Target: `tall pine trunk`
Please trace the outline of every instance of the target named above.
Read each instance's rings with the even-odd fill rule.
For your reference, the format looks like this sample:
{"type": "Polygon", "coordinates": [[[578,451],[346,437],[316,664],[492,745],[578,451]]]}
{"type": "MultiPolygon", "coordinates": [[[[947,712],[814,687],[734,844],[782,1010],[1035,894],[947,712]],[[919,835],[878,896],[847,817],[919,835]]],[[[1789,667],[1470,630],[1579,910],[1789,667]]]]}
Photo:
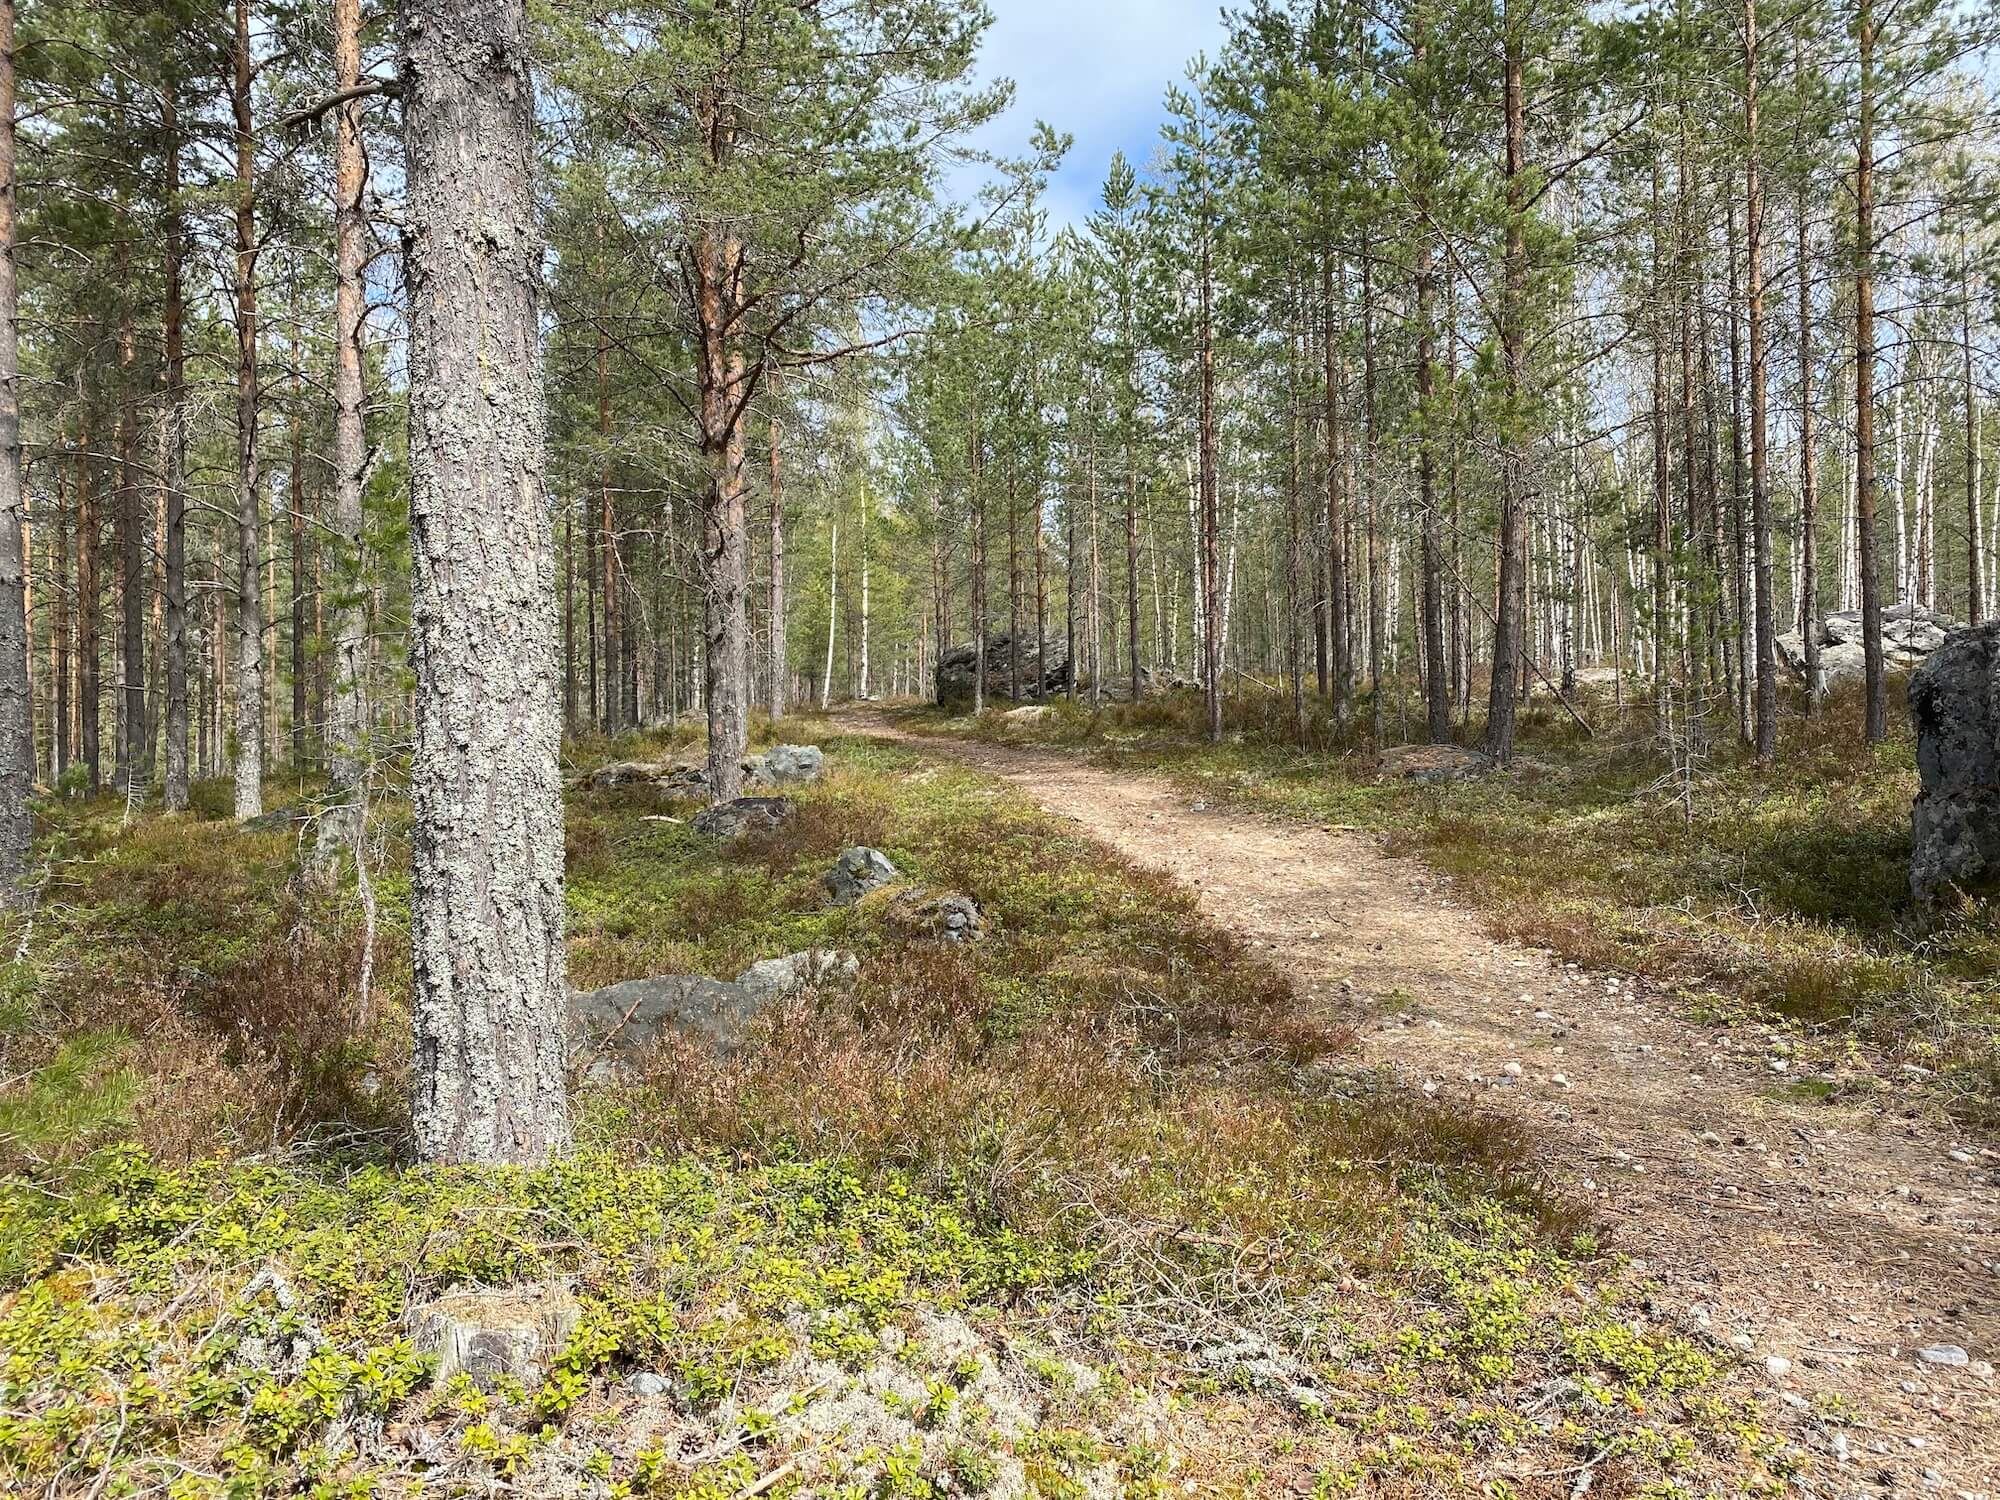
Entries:
{"type": "MultiPolygon", "coordinates": [[[[705,232],[693,255],[699,268],[698,309],[701,328],[700,367],[702,446],[710,477],[703,498],[703,564],[706,646],[704,661],[710,795],[719,803],[741,796],[743,759],[748,737],[747,585],[744,417],[748,381],[737,325],[742,296],[743,246],[730,230],[720,227],[705,232]]],[[[725,132],[719,127],[705,133],[713,140],[725,132]]]]}
{"type": "Polygon", "coordinates": [[[1344,731],[1349,720],[1352,667],[1350,592],[1346,539],[1347,529],[1343,468],[1340,352],[1334,257],[1328,252],[1322,259],[1322,340],[1326,474],[1325,489],[1325,521],[1329,599],[1328,649],[1332,713],[1335,725],[1344,731]]]}
{"type": "Polygon", "coordinates": [[[1215,389],[1214,280],[1213,248],[1206,236],[1200,250],[1198,381],[1200,542],[1199,552],[1202,610],[1202,669],[1209,740],[1220,743],[1223,731],[1222,616],[1218,570],[1219,516],[1216,394],[1215,389]]]}
{"type": "Polygon", "coordinates": [[[0,0],[0,905],[25,900],[22,883],[32,849],[33,827],[29,801],[35,774],[33,718],[26,595],[25,496],[22,481],[19,396],[18,293],[16,256],[15,0],[0,0]]]}
{"type": "Polygon", "coordinates": [[[290,446],[288,484],[289,521],[291,713],[290,742],[294,776],[302,774],[309,757],[308,653],[310,620],[306,558],[307,544],[306,487],[305,483],[304,380],[300,333],[301,323],[295,272],[291,284],[291,330],[288,337],[290,397],[288,419],[290,446]]]}
{"type": "Polygon", "coordinates": [[[1435,251],[1427,234],[1419,246],[1415,276],[1417,336],[1416,361],[1421,577],[1422,638],[1427,737],[1432,744],[1447,744],[1452,738],[1451,687],[1444,632],[1443,577],[1443,541],[1438,501],[1434,335],[1435,251]]]}
{"type": "MultiPolygon", "coordinates": [[[[1795,207],[1796,219],[1795,267],[1800,383],[1800,462],[1801,562],[1799,621],[1804,646],[1808,714],[1821,695],[1821,680],[1818,607],[1818,469],[1812,329],[1812,289],[1808,208],[1808,179],[1802,176],[1795,207]]],[[[1802,82],[1804,77],[1803,43],[1795,43],[1795,77],[1802,82]]]]}
{"type": "Polygon", "coordinates": [[[167,407],[165,525],[162,572],[165,703],[163,807],[170,813],[188,809],[190,785],[188,672],[189,668],[186,575],[186,392],[183,269],[186,226],[181,201],[181,138],[178,115],[178,79],[169,78],[163,93],[165,244],[163,341],[167,407]]]}
{"type": "Polygon", "coordinates": [[[785,580],[785,544],[782,451],[782,427],[775,413],[769,419],[769,582],[770,649],[769,716],[774,726],[785,716],[788,705],[788,658],[785,580]]]}
{"type": "MultiPolygon", "coordinates": [[[[323,733],[331,784],[331,804],[340,811],[322,820],[319,844],[323,856],[354,835],[360,815],[360,784],[364,773],[363,674],[368,642],[363,589],[363,487],[366,452],[364,371],[366,222],[363,200],[367,182],[367,161],[362,132],[362,101],[353,98],[334,110],[334,230],[335,238],[333,495],[327,537],[337,549],[330,649],[333,664],[323,733]]],[[[332,11],[336,90],[343,92],[359,87],[361,73],[361,0],[333,0],[332,11]]]]}
{"type": "Polygon", "coordinates": [[[411,765],[414,995],[413,1120],[418,1153],[424,1160],[540,1164],[569,1146],[564,1076],[567,998],[554,537],[545,497],[546,449],[538,310],[542,250],[533,185],[534,107],[523,0],[406,0],[398,16],[407,172],[412,559],[412,664],[415,675],[415,747],[411,765]]]}
{"type": "MultiPolygon", "coordinates": [[[[139,422],[136,377],[136,332],[129,309],[122,314],[119,337],[119,397],[116,439],[118,482],[113,524],[119,625],[118,739],[115,778],[118,789],[136,799],[143,787],[142,760],[146,717],[144,662],[145,584],[141,489],[137,449],[139,422]]],[[[129,275],[129,262],[121,267],[129,275]]]]}
{"type": "Polygon", "coordinates": [[[1982,521],[1979,490],[1980,478],[1980,441],[1972,327],[1973,296],[1968,253],[1961,247],[1961,332],[1965,441],[1965,490],[1967,525],[1967,573],[1968,623],[1975,628],[1983,622],[1982,521]]]}
{"type": "Polygon", "coordinates": [[[257,302],[258,246],[256,227],[255,141],[251,91],[254,73],[250,36],[250,0],[236,0],[231,99],[233,113],[236,181],[234,287],[237,343],[236,398],[237,661],[236,665],[234,814],[239,822],[259,816],[263,810],[262,784],[264,717],[264,623],[261,575],[263,528],[257,435],[259,396],[257,302]]]}
{"type": "Polygon", "coordinates": [[[1776,757],[1778,696],[1772,522],[1768,459],[1766,335],[1764,325],[1764,201],[1761,177],[1758,77],[1760,62],[1757,0],[1744,0],[1745,130],[1748,147],[1745,177],[1745,228],[1747,329],[1750,394],[1750,466],[1754,584],[1755,745],[1758,761],[1769,765],[1776,757]]]}
{"type": "Polygon", "coordinates": [[[1497,608],[1485,751],[1504,765],[1513,755],[1517,703],[1515,685],[1522,669],[1526,598],[1526,560],[1528,463],[1521,434],[1525,385],[1525,326],[1528,279],[1526,232],[1527,197],[1523,63],[1519,24],[1510,4],[1503,6],[1504,54],[1503,102],[1506,220],[1500,335],[1506,403],[1501,460],[1501,515],[1498,542],[1497,608]]]}
{"type": "Polygon", "coordinates": [[[1855,318],[1855,462],[1858,559],[1863,635],[1866,705],[1864,733],[1867,743],[1881,743],[1887,737],[1887,700],[1876,538],[1877,497],[1874,372],[1875,354],[1873,262],[1875,253],[1874,198],[1875,26],[1871,0],[1859,0],[1856,22],[1860,83],[1856,161],[1855,318]]]}

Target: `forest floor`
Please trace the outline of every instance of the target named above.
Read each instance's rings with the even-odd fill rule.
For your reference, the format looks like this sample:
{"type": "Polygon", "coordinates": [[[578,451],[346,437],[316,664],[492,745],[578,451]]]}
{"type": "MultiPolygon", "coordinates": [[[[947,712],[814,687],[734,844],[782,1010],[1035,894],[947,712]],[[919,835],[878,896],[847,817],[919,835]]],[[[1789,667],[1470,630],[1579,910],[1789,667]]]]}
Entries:
{"type": "MultiPolygon", "coordinates": [[[[615,760],[682,766],[699,751],[685,726],[567,747],[568,972],[579,988],[668,973],[728,978],[755,961],[810,949],[852,952],[855,978],[774,1003],[733,1050],[673,1034],[608,1084],[576,1069],[577,1155],[538,1173],[423,1168],[407,1160],[409,811],[391,764],[378,781],[367,887],[307,871],[313,779],[272,779],[272,815],[236,826],[226,782],[204,782],[184,817],[68,797],[41,805],[43,893],[31,920],[0,935],[0,1350],[0,1493],[214,1500],[278,1493],[347,1500],[438,1494],[832,1500],[1478,1495],[1503,1500],[1758,1494],[2000,1494],[1992,1377],[1993,1166],[1955,1094],[1858,1083],[1863,1066],[1792,1023],[1689,1011],[1689,997],[1557,960],[1468,901],[1518,889],[1460,826],[1446,847],[1473,870],[1456,905],[1431,866],[1331,826],[1320,797],[1373,816],[1345,772],[1259,782],[1156,745],[1154,770],[1101,765],[1092,752],[916,736],[911,715],[788,719],[783,737],[822,745],[830,768],[779,830],[723,844],[691,827],[697,806],[655,781],[599,786],[591,773],[615,760]],[[423,1306],[469,1285],[576,1302],[578,1322],[538,1384],[441,1380],[410,1334],[423,1306]],[[914,890],[971,896],[987,918],[984,941],[949,944],[908,920],[914,890]],[[884,850],[903,879],[850,907],[832,902],[822,877],[855,844],[884,850]],[[1910,1350],[1949,1341],[1969,1350],[1964,1367],[1920,1365],[1910,1350]]],[[[1953,1024],[1899,1029],[1906,1050],[1977,1081],[1973,995],[1951,990],[1953,1024]]],[[[1861,856],[1819,860],[1880,885],[1879,797],[1854,824],[1861,856]]],[[[1974,974],[1988,936],[1967,928],[1946,955],[1974,974]]],[[[1828,972],[1822,933],[1798,951],[1797,975],[1828,972]]],[[[1875,980],[1909,972],[1885,945],[1875,980]]]]}
{"type": "Polygon", "coordinates": [[[1586,1195],[1667,1307],[1757,1360],[1785,1403],[1853,1414],[1839,1451],[1902,1492],[1925,1484],[1984,1489],[2000,1483],[2000,1393],[1990,1361],[2000,1352],[2000,1154],[1936,1113],[1903,1108],[1895,1090],[1838,1100],[1783,1025],[1725,1024],[1690,1014],[1683,996],[1642,979],[1590,971],[1540,948],[1495,939],[1479,913],[1454,899],[1450,880],[1414,860],[1389,857],[1371,835],[1241,806],[1211,805],[1184,780],[1105,767],[1072,750],[920,733],[879,716],[849,715],[846,727],[918,745],[1003,779],[1122,855],[1197,890],[1202,912],[1280,966],[1307,1007],[1356,1029],[1364,1058],[1432,1098],[1500,1112],[1527,1124],[1536,1162],[1586,1195]],[[1920,1349],[1963,1347],[1967,1366],[1926,1363],[1920,1349]]]}

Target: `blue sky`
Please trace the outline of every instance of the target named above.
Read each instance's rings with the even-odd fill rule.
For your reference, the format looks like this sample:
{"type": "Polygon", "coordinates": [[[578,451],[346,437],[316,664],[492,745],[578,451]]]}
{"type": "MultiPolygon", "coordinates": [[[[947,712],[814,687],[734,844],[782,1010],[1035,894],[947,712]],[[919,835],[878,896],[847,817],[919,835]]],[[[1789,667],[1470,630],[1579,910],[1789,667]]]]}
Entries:
{"type": "Polygon", "coordinates": [[[1187,61],[1198,52],[1216,53],[1223,35],[1219,0],[988,0],[995,19],[987,38],[981,69],[987,77],[1012,77],[1017,87],[1014,107],[980,135],[979,145],[1003,155],[1021,152],[1037,118],[1075,136],[1075,145],[1059,179],[1052,185],[1049,206],[1052,224],[1078,221],[1092,210],[1112,153],[1121,148],[1143,170],[1153,149],[1166,86],[1182,79],[1187,61]]]}

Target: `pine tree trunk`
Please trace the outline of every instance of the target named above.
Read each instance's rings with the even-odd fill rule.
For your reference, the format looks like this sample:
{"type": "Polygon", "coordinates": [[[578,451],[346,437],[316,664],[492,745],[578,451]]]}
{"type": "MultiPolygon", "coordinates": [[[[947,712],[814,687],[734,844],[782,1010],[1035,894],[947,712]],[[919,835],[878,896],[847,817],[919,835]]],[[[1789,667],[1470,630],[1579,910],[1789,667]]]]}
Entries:
{"type": "Polygon", "coordinates": [[[577,730],[577,682],[575,644],[575,577],[577,565],[574,544],[574,504],[565,502],[563,510],[562,561],[563,590],[562,597],[563,717],[565,735],[574,735],[577,730]]]}
{"type": "Polygon", "coordinates": [[[1420,594],[1427,737],[1433,745],[1452,741],[1450,681],[1445,649],[1443,594],[1443,542],[1438,502],[1436,442],[1433,431],[1436,415],[1434,336],[1435,251],[1427,235],[1419,246],[1415,276],[1417,335],[1416,365],[1419,489],[1418,502],[1421,533],[1421,589],[1420,594]]]}
{"type": "Polygon", "coordinates": [[[307,650],[310,624],[306,561],[307,540],[303,379],[299,332],[302,326],[294,274],[291,292],[292,327],[288,340],[290,359],[290,460],[288,480],[289,518],[291,705],[290,741],[294,776],[301,775],[308,761],[308,730],[309,724],[307,650]]]}
{"type": "Polygon", "coordinates": [[[987,653],[988,603],[987,598],[987,522],[983,475],[983,450],[980,413],[976,401],[971,409],[968,427],[967,473],[973,517],[972,600],[972,625],[975,661],[973,709],[975,715],[984,712],[987,653]]]}
{"type": "MultiPolygon", "coordinates": [[[[1667,386],[1665,367],[1666,332],[1660,306],[1656,303],[1651,321],[1651,429],[1653,457],[1652,617],[1654,698],[1656,723],[1663,731],[1670,719],[1668,632],[1674,616],[1671,567],[1672,541],[1671,521],[1672,499],[1671,472],[1666,418],[1667,386]]],[[[1660,296],[1665,285],[1665,238],[1660,204],[1661,192],[1660,173],[1657,159],[1652,170],[1652,255],[1655,296],[1660,296]]]]}
{"type": "Polygon", "coordinates": [[[748,741],[748,688],[745,465],[743,430],[747,378],[743,355],[735,330],[742,291],[742,245],[727,229],[707,231],[693,253],[699,272],[702,448],[710,475],[703,499],[703,571],[705,606],[705,695],[710,793],[718,803],[741,796],[742,762],[748,741]]]}
{"type": "Polygon", "coordinates": [[[769,714],[774,727],[785,715],[787,710],[788,651],[784,560],[785,545],[782,452],[782,428],[774,414],[769,421],[770,490],[769,495],[769,543],[770,559],[769,582],[770,648],[769,714]]]}
{"type": "Polygon", "coordinates": [[[1364,489],[1368,596],[1368,665],[1371,741],[1379,748],[1383,742],[1383,696],[1389,619],[1384,546],[1378,490],[1378,471],[1373,262],[1365,253],[1362,259],[1362,464],[1364,489]]]}
{"type": "MultiPolygon", "coordinates": [[[[1800,447],[1801,567],[1799,617],[1806,667],[1808,714],[1821,695],[1821,680],[1818,607],[1818,473],[1812,325],[1812,287],[1806,187],[1802,181],[1796,203],[1796,281],[1800,384],[1800,447]]],[[[1803,78],[1803,47],[1800,43],[1795,50],[1795,74],[1803,78]]]]}
{"type": "Polygon", "coordinates": [[[1326,446],[1325,515],[1329,585],[1329,663],[1333,720],[1338,729],[1345,730],[1349,719],[1352,676],[1352,635],[1350,629],[1350,590],[1346,543],[1347,529],[1342,442],[1341,377],[1334,259],[1329,253],[1322,260],[1322,344],[1326,446]]]}
{"type": "MultiPolygon", "coordinates": [[[[367,160],[362,132],[363,102],[355,98],[333,111],[334,227],[335,243],[332,504],[322,550],[330,539],[336,549],[336,588],[330,648],[332,670],[323,735],[331,783],[329,812],[323,816],[318,844],[323,858],[336,845],[351,842],[359,812],[365,753],[362,690],[368,640],[364,608],[363,489],[366,449],[364,372],[367,160]]],[[[342,92],[359,86],[361,75],[361,0],[332,0],[335,87],[342,92]]]]}
{"type": "Polygon", "coordinates": [[[1760,169],[1758,0],[1744,0],[1745,128],[1748,148],[1745,177],[1745,229],[1747,329],[1750,388],[1750,465],[1754,583],[1755,746],[1759,761],[1769,766],[1776,758],[1778,696],[1772,522],[1768,459],[1767,356],[1764,322],[1764,201],[1760,169]]]}
{"type": "Polygon", "coordinates": [[[601,586],[604,617],[604,688],[602,730],[608,735],[616,735],[624,726],[622,714],[625,644],[624,595],[617,519],[614,505],[611,468],[612,421],[608,366],[609,350],[608,336],[600,324],[597,334],[595,361],[598,404],[600,539],[601,586]]]}
{"type": "Polygon", "coordinates": [[[92,429],[87,419],[80,428],[76,470],[78,502],[77,557],[77,637],[78,683],[77,704],[79,752],[86,766],[86,790],[94,797],[102,787],[101,623],[100,535],[101,525],[96,502],[96,479],[92,429]]]}
{"type": "Polygon", "coordinates": [[[163,93],[165,240],[165,292],[163,334],[167,410],[165,544],[163,550],[163,639],[166,685],[163,807],[170,813],[188,809],[190,772],[189,750],[188,637],[186,578],[186,401],[183,269],[185,227],[181,201],[181,138],[178,119],[178,79],[169,79],[163,93]]]}
{"type": "MultiPolygon", "coordinates": [[[[54,527],[51,644],[53,699],[54,774],[59,781],[72,762],[75,742],[72,732],[74,702],[72,688],[73,654],[71,636],[71,604],[74,597],[73,574],[69,562],[71,550],[69,504],[66,492],[69,467],[58,452],[54,468],[54,527]]],[[[58,450],[67,443],[67,435],[60,423],[57,428],[58,450]]]]}
{"type": "Polygon", "coordinates": [[[1485,749],[1493,759],[1504,764],[1512,759],[1516,714],[1515,681],[1522,669],[1526,603],[1526,561],[1528,464],[1518,429],[1522,417],[1516,409],[1525,385],[1525,324],[1528,277],[1526,234],[1527,194],[1522,49],[1518,23],[1510,3],[1503,5],[1502,24],[1505,35],[1503,94],[1506,212],[1501,331],[1503,373],[1508,407],[1501,459],[1501,501],[1493,662],[1485,749]]]}
{"type": "Polygon", "coordinates": [[[860,570],[860,608],[858,637],[859,649],[859,669],[855,681],[857,698],[865,701],[871,697],[871,627],[869,518],[870,496],[865,477],[861,484],[858,547],[860,570]]]}
{"type": "Polygon", "coordinates": [[[20,434],[17,264],[16,259],[15,0],[0,0],[0,904],[15,904],[27,899],[22,883],[32,851],[33,825],[29,799],[36,773],[26,591],[25,502],[20,434]]]}
{"type": "Polygon", "coordinates": [[[1876,481],[1874,368],[1875,358],[1873,262],[1875,253],[1874,196],[1875,28],[1871,0],[1858,0],[1856,21],[1860,82],[1856,165],[1855,316],[1855,468],[1858,562],[1863,634],[1866,704],[1865,741],[1879,744],[1887,738],[1887,698],[1876,543],[1876,481]]]}
{"type": "Polygon", "coordinates": [[[554,542],[544,491],[545,427],[537,305],[542,247],[533,194],[534,102],[522,0],[405,0],[399,20],[407,175],[412,553],[412,664],[415,675],[415,747],[411,765],[415,1056],[413,1112],[417,1151],[422,1160],[540,1164],[569,1146],[564,1074],[567,1000],[554,542]]]}
{"type": "Polygon", "coordinates": [[[1967,535],[1967,573],[1968,625],[1976,627],[1983,623],[1982,520],[1979,489],[1980,451],[1972,326],[1972,296],[1969,260],[1962,248],[1961,283],[1961,332],[1963,377],[1967,535]]]}
{"type": "Polygon", "coordinates": [[[1127,571],[1126,579],[1127,647],[1130,700],[1137,704],[1143,693],[1143,668],[1141,656],[1141,638],[1139,489],[1136,457],[1130,431],[1132,416],[1128,410],[1125,421],[1124,457],[1125,479],[1124,515],[1127,571]]]}
{"type": "Polygon", "coordinates": [[[264,624],[262,582],[263,523],[257,441],[259,391],[258,372],[256,192],[251,88],[253,77],[249,21],[252,0],[235,0],[232,100],[236,178],[234,286],[237,342],[236,409],[237,649],[235,715],[236,737],[234,811],[239,823],[259,816],[263,810],[262,786],[264,715],[264,624]]]}
{"type": "Polygon", "coordinates": [[[1200,542],[1199,561],[1202,596],[1202,668],[1209,740],[1219,744],[1223,731],[1222,634],[1218,546],[1219,513],[1214,318],[1214,271],[1212,247],[1205,239],[1200,253],[1198,381],[1200,542]]]}
{"type": "Polygon", "coordinates": [[[828,575],[828,595],[829,601],[826,651],[820,697],[822,711],[830,707],[836,648],[838,613],[838,520],[836,516],[831,526],[828,575]]]}
{"type": "Polygon", "coordinates": [[[115,782],[119,790],[135,798],[143,785],[140,769],[146,716],[144,670],[145,584],[139,467],[136,371],[136,332],[128,312],[122,319],[119,334],[119,399],[116,440],[118,468],[118,484],[113,524],[119,624],[118,655],[118,736],[115,782]]]}

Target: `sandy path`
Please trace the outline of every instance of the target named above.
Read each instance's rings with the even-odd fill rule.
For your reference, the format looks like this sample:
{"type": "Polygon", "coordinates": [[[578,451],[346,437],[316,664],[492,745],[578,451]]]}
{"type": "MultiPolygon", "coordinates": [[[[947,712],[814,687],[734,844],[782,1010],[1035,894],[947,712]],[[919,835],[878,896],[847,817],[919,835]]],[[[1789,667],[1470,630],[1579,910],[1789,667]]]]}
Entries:
{"type": "Polygon", "coordinates": [[[1529,1123],[1547,1169],[1594,1197],[1620,1248],[1644,1260],[1668,1309],[1771,1364],[1772,1422],[1825,1453],[1842,1434],[1850,1458],[1836,1468],[1840,1494],[2000,1495],[2000,1385],[1987,1362],[2000,1360],[2000,1155],[1888,1108],[1864,1110],[1784,1099],[1763,1040],[1688,1023],[1670,1000],[1493,939],[1422,864],[1389,858],[1368,838],[1234,810],[1206,808],[1165,779],[1101,769],[1071,755],[910,734],[877,717],[855,715],[844,722],[852,732],[906,741],[1004,779],[1132,861],[1171,874],[1198,890],[1203,911],[1268,952],[1307,1001],[1326,1005],[1360,1033],[1365,1059],[1442,1098],[1469,1098],[1529,1123]],[[1820,1429],[1807,1407],[1837,1397],[1856,1420],[1847,1428],[1820,1429]],[[1923,1364],[1915,1351],[1945,1343],[1969,1350],[1969,1367],[1923,1364]]]}

